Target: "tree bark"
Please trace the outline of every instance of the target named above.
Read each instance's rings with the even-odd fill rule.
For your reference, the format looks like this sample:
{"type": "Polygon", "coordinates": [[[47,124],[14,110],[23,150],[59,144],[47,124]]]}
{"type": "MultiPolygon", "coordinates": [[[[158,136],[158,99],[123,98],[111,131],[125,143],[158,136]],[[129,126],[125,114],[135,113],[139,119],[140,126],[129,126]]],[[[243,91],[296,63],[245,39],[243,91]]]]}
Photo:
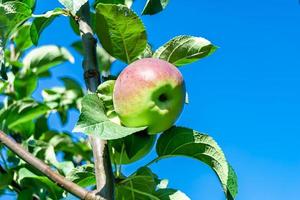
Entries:
{"type": "MultiPolygon", "coordinates": [[[[80,11],[80,16],[78,22],[83,45],[84,53],[83,70],[84,68],[84,77],[87,89],[92,92],[95,92],[98,86],[101,82],[101,77],[98,68],[97,64],[96,49],[97,42],[90,24],[90,11],[89,4],[87,3],[83,5],[80,11]]],[[[106,140],[102,140],[93,136],[89,137],[92,147],[93,151],[95,171],[97,188],[95,192],[99,195],[106,200],[114,200],[114,180],[107,142],[106,140]]]]}

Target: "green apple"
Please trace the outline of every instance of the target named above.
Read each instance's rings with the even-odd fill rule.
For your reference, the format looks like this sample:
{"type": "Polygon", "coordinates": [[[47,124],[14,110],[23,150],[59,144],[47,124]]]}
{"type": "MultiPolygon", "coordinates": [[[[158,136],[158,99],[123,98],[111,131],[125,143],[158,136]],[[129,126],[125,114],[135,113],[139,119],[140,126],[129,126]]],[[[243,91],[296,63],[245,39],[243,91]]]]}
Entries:
{"type": "Polygon", "coordinates": [[[166,130],[172,126],[182,111],[186,94],[184,80],[179,70],[173,65],[163,60],[152,58],[145,58],[136,61],[127,66],[118,77],[115,83],[113,94],[113,100],[114,108],[124,126],[131,127],[137,127],[148,126],[148,134],[155,134],[166,130]]]}

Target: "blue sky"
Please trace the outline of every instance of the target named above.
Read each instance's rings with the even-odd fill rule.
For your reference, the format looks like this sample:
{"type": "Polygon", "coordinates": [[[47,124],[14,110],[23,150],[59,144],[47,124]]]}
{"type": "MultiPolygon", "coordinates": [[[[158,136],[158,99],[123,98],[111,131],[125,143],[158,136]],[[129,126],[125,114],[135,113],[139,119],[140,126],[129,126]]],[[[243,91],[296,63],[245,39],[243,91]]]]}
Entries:
{"type": "MultiPolygon", "coordinates": [[[[284,199],[293,200],[299,199],[300,193],[300,158],[299,154],[300,138],[300,39],[300,6],[297,0],[254,0],[250,1],[232,0],[223,1],[219,0],[191,0],[185,1],[171,0],[166,10],[157,15],[142,17],[148,32],[148,38],[153,47],[157,48],[175,36],[185,34],[204,37],[220,47],[217,51],[209,57],[197,62],[180,68],[186,82],[190,103],[185,109],[177,124],[210,134],[217,140],[237,173],[239,181],[239,189],[238,200],[280,200],[284,199]]],[[[162,178],[169,179],[170,186],[183,190],[192,200],[221,200],[225,199],[218,181],[212,170],[204,164],[185,158],[176,158],[162,161],[153,165],[153,170],[162,178]]],[[[57,44],[69,47],[72,42],[78,39],[68,26],[68,20],[61,16],[42,34],[40,44],[57,44]]],[[[81,58],[70,48],[76,59],[76,65],[65,64],[53,69],[53,73],[60,76],[71,76],[83,83],[82,79],[81,58]]],[[[64,127],[62,127],[54,114],[49,122],[55,127],[65,130],[71,130],[79,114],[71,111],[72,120],[64,127]]],[[[35,13],[37,14],[61,6],[55,1],[39,1],[35,13]]],[[[41,88],[54,86],[60,84],[55,78],[41,81],[34,97],[40,98],[41,88]]],[[[133,9],[140,14],[145,1],[139,0],[134,4],[133,9]]],[[[146,163],[147,159],[138,162],[135,166],[128,166],[124,168],[126,173],[130,173],[140,164],[146,163]]],[[[120,71],[125,64],[118,63],[113,66],[114,73],[120,71]]],[[[155,154],[151,153],[148,157],[153,158],[155,154]]]]}

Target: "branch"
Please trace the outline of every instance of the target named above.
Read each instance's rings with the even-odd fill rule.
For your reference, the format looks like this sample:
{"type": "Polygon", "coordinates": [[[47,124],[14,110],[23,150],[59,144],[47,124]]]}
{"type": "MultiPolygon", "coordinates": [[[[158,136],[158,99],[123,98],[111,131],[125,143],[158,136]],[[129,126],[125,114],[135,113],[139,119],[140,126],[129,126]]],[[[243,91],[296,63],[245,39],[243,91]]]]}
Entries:
{"type": "Polygon", "coordinates": [[[89,200],[104,200],[104,199],[96,196],[91,192],[66,179],[66,178],[55,172],[47,165],[43,162],[37,158],[35,157],[27,151],[19,144],[9,137],[4,133],[0,130],[0,142],[4,144],[6,146],[22,159],[29,164],[41,172],[51,180],[67,191],[80,198],[80,199],[89,200]]]}
{"type": "MultiPolygon", "coordinates": [[[[89,4],[87,3],[83,5],[80,11],[80,17],[78,21],[80,31],[83,45],[84,52],[85,52],[83,64],[84,72],[84,76],[86,85],[89,91],[95,92],[97,88],[100,83],[100,74],[98,70],[96,52],[96,48],[97,42],[94,36],[93,30],[90,25],[90,11],[89,4]]],[[[110,200],[114,199],[114,180],[107,142],[106,140],[102,140],[94,136],[90,136],[90,142],[92,146],[93,151],[95,171],[96,177],[96,182],[97,186],[96,193],[102,197],[106,200],[110,200]]]]}

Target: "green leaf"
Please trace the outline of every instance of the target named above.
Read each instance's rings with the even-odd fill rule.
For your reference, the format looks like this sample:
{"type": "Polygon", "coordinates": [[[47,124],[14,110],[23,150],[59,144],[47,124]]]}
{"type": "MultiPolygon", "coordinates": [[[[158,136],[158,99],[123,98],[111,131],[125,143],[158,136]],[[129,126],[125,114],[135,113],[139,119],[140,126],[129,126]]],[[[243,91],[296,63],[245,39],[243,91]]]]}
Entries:
{"type": "Polygon", "coordinates": [[[147,45],[145,49],[136,59],[149,58],[151,58],[153,54],[152,48],[150,44],[147,44],[147,45]]]}
{"type": "Polygon", "coordinates": [[[7,40],[12,32],[14,32],[17,27],[31,16],[31,11],[30,7],[26,4],[16,1],[9,1],[2,4],[0,4],[0,39],[3,40],[3,46],[5,46],[7,40]]]}
{"type": "Polygon", "coordinates": [[[86,134],[94,135],[102,139],[109,140],[121,138],[134,133],[145,129],[146,127],[133,128],[125,127],[119,125],[110,121],[108,117],[105,114],[105,109],[103,103],[99,97],[95,94],[88,94],[83,98],[82,103],[82,107],[80,116],[78,122],[72,132],[82,132],[86,134]]]}
{"type": "Polygon", "coordinates": [[[68,90],[72,90],[77,93],[78,97],[84,96],[83,95],[83,90],[80,84],[75,80],[71,78],[67,77],[61,77],[60,80],[62,80],[64,84],[66,89],[68,90]]]}
{"type": "Polygon", "coordinates": [[[2,4],[3,3],[11,1],[15,1],[20,2],[26,4],[31,8],[34,8],[35,6],[36,1],[34,0],[2,0],[2,4]]]}
{"type": "Polygon", "coordinates": [[[97,0],[94,2],[94,6],[95,8],[98,3],[109,4],[120,4],[125,5],[129,8],[131,7],[134,0],[97,0]]]}
{"type": "Polygon", "coordinates": [[[28,99],[29,100],[24,100],[16,102],[12,104],[8,107],[0,112],[0,122],[4,123],[9,127],[7,128],[11,129],[23,123],[25,123],[39,117],[47,112],[49,108],[43,104],[36,102],[32,100],[28,99]]]}
{"type": "Polygon", "coordinates": [[[108,80],[99,85],[96,92],[104,104],[107,115],[109,116],[109,112],[113,112],[114,111],[113,104],[113,92],[114,88],[115,80],[108,80]]]}
{"type": "Polygon", "coordinates": [[[55,10],[49,11],[44,14],[40,15],[35,15],[35,19],[33,21],[30,29],[30,33],[31,39],[34,45],[37,45],[38,43],[39,38],[42,32],[45,28],[51,24],[51,23],[57,16],[62,15],[66,13],[63,9],[59,8],[56,8],[55,10]]]}
{"type": "Polygon", "coordinates": [[[33,199],[33,197],[34,191],[31,189],[25,189],[27,190],[23,190],[20,192],[18,194],[17,200],[24,200],[33,199]]]}
{"type": "Polygon", "coordinates": [[[114,140],[109,141],[110,147],[112,148],[111,159],[115,164],[127,164],[132,163],[142,158],[150,152],[155,142],[156,136],[154,135],[148,135],[146,131],[142,131],[120,139],[114,140]]]}
{"type": "Polygon", "coordinates": [[[69,22],[71,27],[73,31],[76,35],[80,35],[79,25],[78,24],[74,18],[73,17],[69,17],[69,22]]]}
{"type": "Polygon", "coordinates": [[[71,47],[75,48],[73,49],[76,50],[79,54],[84,55],[84,52],[82,42],[83,41],[79,40],[74,42],[71,44],[71,47]]]}
{"type": "Polygon", "coordinates": [[[213,169],[217,175],[221,183],[227,199],[232,200],[236,195],[238,191],[237,178],[235,173],[226,160],[225,156],[221,149],[215,141],[209,136],[198,132],[191,129],[179,127],[172,127],[172,128],[164,132],[159,138],[157,142],[156,149],[157,153],[159,157],[158,160],[165,158],[176,156],[185,156],[193,158],[205,163],[213,169]]]}
{"type": "Polygon", "coordinates": [[[96,184],[96,182],[94,170],[94,166],[91,164],[86,164],[88,165],[83,165],[75,168],[68,174],[67,174],[66,178],[71,181],[81,186],[82,187],[86,187],[91,186],[96,184]]]}
{"type": "Polygon", "coordinates": [[[87,0],[59,0],[60,3],[67,8],[73,15],[77,15],[76,14],[83,5],[89,1],[87,0]]]}
{"type": "Polygon", "coordinates": [[[42,91],[42,96],[46,105],[50,107],[53,111],[57,111],[63,124],[67,124],[66,123],[68,119],[68,110],[72,108],[79,109],[81,99],[82,99],[83,95],[83,91],[81,87],[78,82],[70,78],[66,77],[61,77],[63,78],[59,78],[64,82],[65,87],[55,87],[51,89],[46,89],[42,91]]]}
{"type": "Polygon", "coordinates": [[[56,151],[60,151],[64,153],[64,158],[68,157],[69,156],[73,161],[76,157],[80,157],[85,160],[90,161],[91,159],[91,154],[92,154],[90,145],[89,145],[88,141],[81,139],[83,140],[78,141],[74,141],[70,134],[64,133],[53,133],[53,135],[52,136],[50,131],[50,133],[48,132],[46,138],[42,140],[47,142],[48,144],[52,145],[55,149],[56,151]],[[48,142],[49,137],[50,139],[48,142]]]}
{"type": "Polygon", "coordinates": [[[0,172],[0,181],[1,179],[0,184],[0,190],[7,188],[8,184],[9,186],[11,182],[12,182],[13,178],[12,174],[8,173],[4,174],[5,173],[1,174],[0,172]]]}
{"type": "Polygon", "coordinates": [[[9,84],[9,82],[0,80],[0,93],[3,93],[6,89],[9,84]]]}
{"type": "MultiPolygon", "coordinates": [[[[5,65],[3,62],[3,59],[2,62],[0,60],[0,75],[2,79],[7,80],[8,80],[8,78],[5,65]]],[[[1,51],[0,53],[1,55],[1,51]]]]}
{"type": "Polygon", "coordinates": [[[146,167],[141,167],[143,168],[138,169],[136,173],[133,174],[124,180],[116,184],[116,198],[117,200],[121,200],[125,199],[128,200],[145,199],[156,200],[160,200],[159,198],[154,195],[155,191],[158,180],[157,176],[153,173],[152,173],[150,169],[146,167]]]}
{"type": "Polygon", "coordinates": [[[29,52],[24,58],[23,60],[24,68],[27,69],[32,69],[33,72],[39,75],[46,71],[50,68],[57,65],[67,61],[74,63],[74,59],[73,57],[68,50],[62,47],[51,45],[46,45],[34,49],[29,52]]]}
{"type": "Polygon", "coordinates": [[[37,86],[38,79],[36,75],[29,70],[28,69],[25,73],[19,72],[17,73],[13,84],[14,84],[14,88],[17,99],[21,99],[26,97],[30,97],[36,88],[37,86]]]}
{"type": "Polygon", "coordinates": [[[155,195],[161,200],[189,200],[191,199],[182,192],[178,190],[172,189],[166,188],[168,189],[160,189],[155,192],[155,195]]]}
{"type": "Polygon", "coordinates": [[[154,58],[158,58],[164,60],[165,60],[177,66],[180,66],[188,64],[194,62],[211,54],[216,50],[216,47],[213,45],[207,40],[203,38],[199,37],[189,36],[184,35],[182,36],[178,36],[174,38],[165,44],[157,50],[155,52],[153,55],[154,58]]]}
{"type": "Polygon", "coordinates": [[[21,52],[32,46],[32,42],[30,36],[30,30],[31,24],[27,23],[23,25],[16,31],[16,32],[13,37],[13,39],[15,43],[15,47],[17,52],[21,52]]]}
{"type": "MultiPolygon", "coordinates": [[[[107,53],[104,48],[103,48],[97,44],[96,49],[97,62],[99,69],[102,73],[108,72],[109,74],[110,68],[112,64],[116,59],[107,53]]],[[[76,51],[82,55],[84,54],[83,46],[82,45],[82,41],[77,41],[71,44],[71,45],[76,51]]]]}
{"type": "Polygon", "coordinates": [[[54,146],[53,145],[49,145],[46,150],[45,153],[45,160],[55,167],[56,168],[62,172],[63,172],[64,175],[68,174],[74,167],[74,163],[73,165],[72,161],[68,161],[58,162],[57,158],[56,160],[56,155],[54,150],[54,146]]]}
{"type": "Polygon", "coordinates": [[[100,72],[105,73],[110,73],[110,69],[112,64],[116,59],[106,52],[106,50],[98,45],[97,45],[96,49],[97,55],[97,61],[100,72]]]}
{"type": "Polygon", "coordinates": [[[138,16],[131,10],[127,7],[123,5],[105,4],[99,3],[96,8],[96,33],[98,36],[102,45],[108,53],[114,57],[119,59],[127,63],[129,63],[133,61],[135,57],[136,57],[142,53],[146,47],[147,41],[146,31],[144,26],[142,22],[138,16]]]}
{"type": "Polygon", "coordinates": [[[38,192],[40,189],[41,188],[45,188],[52,199],[57,200],[61,197],[63,191],[61,188],[51,181],[46,177],[42,176],[38,176],[33,173],[27,169],[25,168],[21,168],[18,172],[18,182],[20,183],[22,187],[27,188],[33,189],[38,192]]]}
{"type": "Polygon", "coordinates": [[[152,15],[160,12],[168,5],[169,1],[170,0],[147,0],[146,4],[142,12],[142,15],[152,15]]]}

